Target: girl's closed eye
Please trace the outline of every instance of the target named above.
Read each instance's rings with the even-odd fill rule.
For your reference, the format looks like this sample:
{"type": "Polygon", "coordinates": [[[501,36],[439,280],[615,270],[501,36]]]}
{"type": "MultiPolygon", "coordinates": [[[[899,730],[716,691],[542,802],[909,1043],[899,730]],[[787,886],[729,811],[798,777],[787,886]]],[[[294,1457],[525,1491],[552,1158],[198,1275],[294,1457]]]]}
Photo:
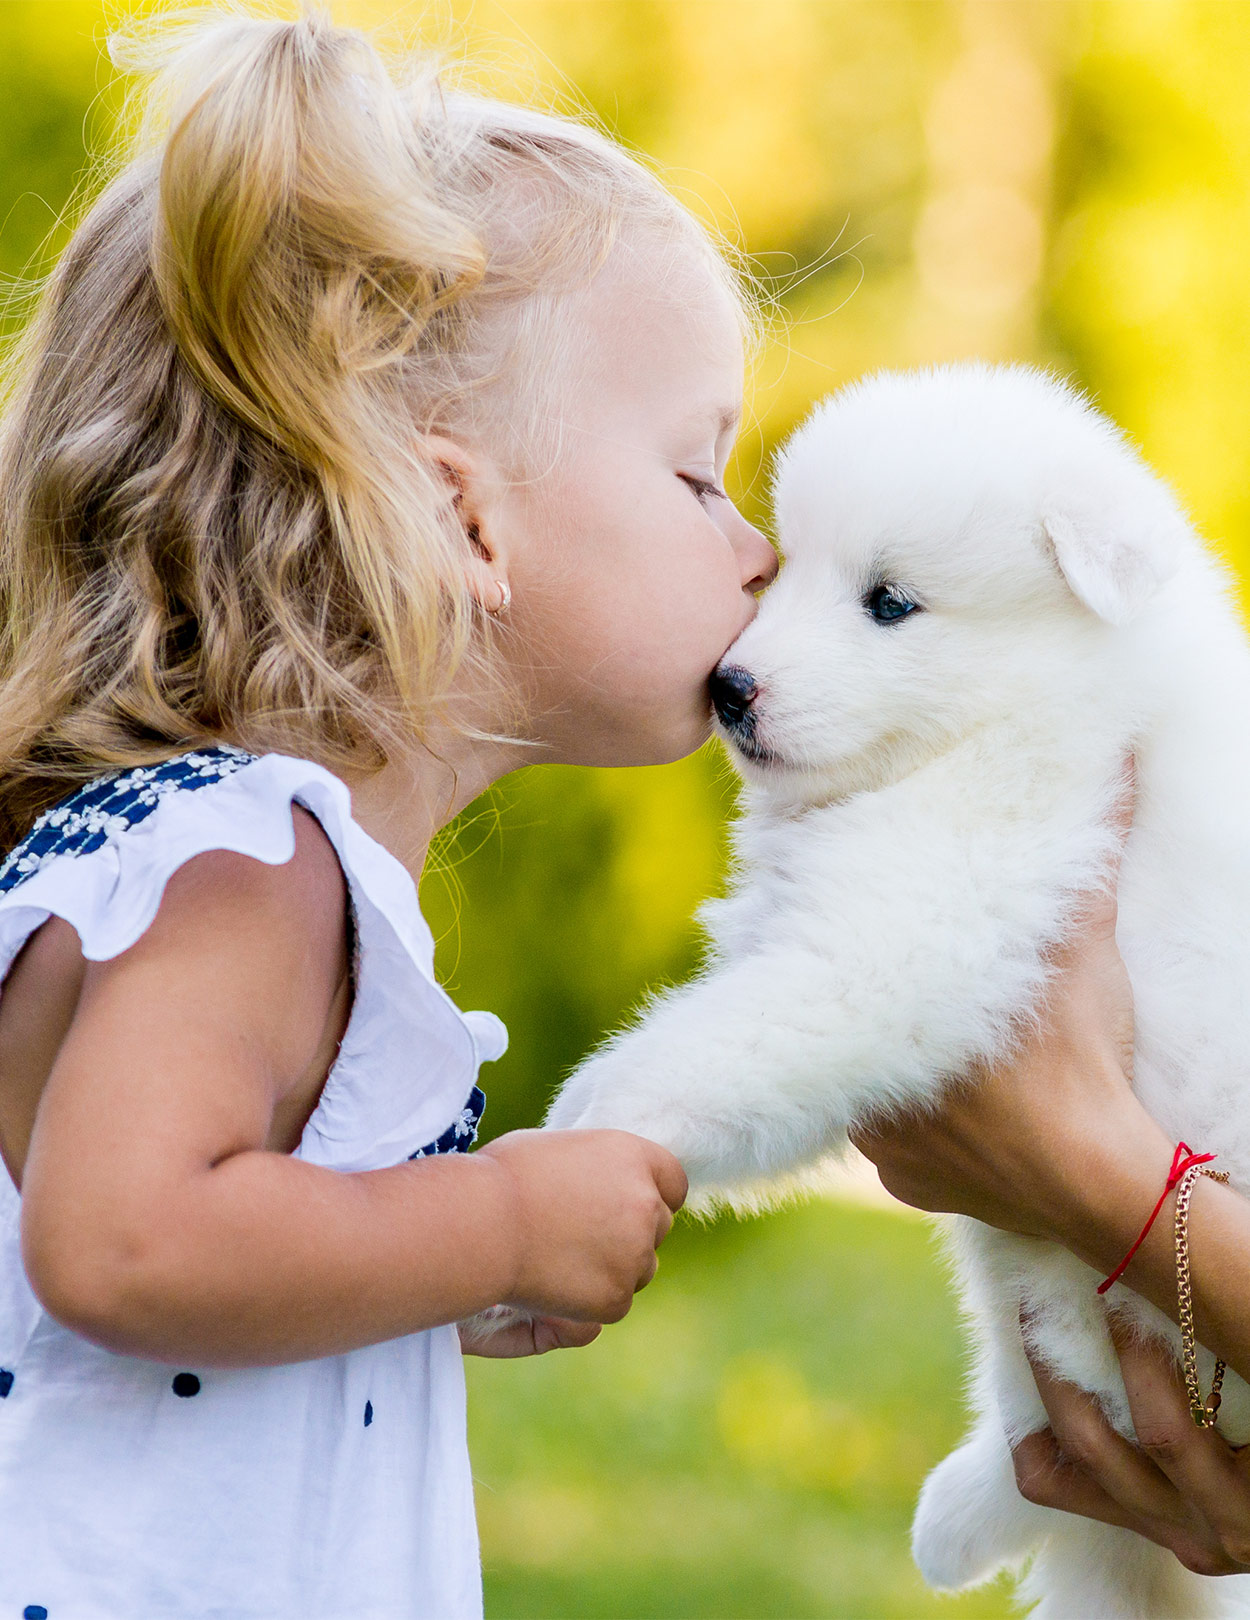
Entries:
{"type": "Polygon", "coordinates": [[[722,499],[728,499],[727,493],[715,482],[701,478],[695,475],[679,474],[680,478],[689,486],[701,503],[712,497],[722,499]]]}

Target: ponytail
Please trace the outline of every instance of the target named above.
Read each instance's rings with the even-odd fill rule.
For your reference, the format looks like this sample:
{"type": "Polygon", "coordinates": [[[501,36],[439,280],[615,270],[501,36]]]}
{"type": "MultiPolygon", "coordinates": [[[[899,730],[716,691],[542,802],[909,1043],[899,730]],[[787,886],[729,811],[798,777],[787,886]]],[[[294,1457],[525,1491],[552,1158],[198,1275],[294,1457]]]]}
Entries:
{"type": "Polygon", "coordinates": [[[109,40],[115,63],[149,76],[131,105],[136,133],[126,158],[89,208],[47,281],[37,313],[12,355],[0,439],[0,849],[15,842],[42,808],[104,768],[155,761],[212,738],[309,754],[331,765],[379,765],[406,739],[419,735],[466,655],[489,667],[489,627],[471,615],[463,582],[468,540],[422,444],[426,431],[543,414],[501,406],[554,366],[559,292],[592,274],[629,218],[695,247],[737,287],[706,235],[642,166],[593,129],[569,120],[443,90],[433,64],[418,56],[398,83],[365,34],[336,27],[310,2],[297,20],[271,20],[238,8],[160,16],[109,40]]]}

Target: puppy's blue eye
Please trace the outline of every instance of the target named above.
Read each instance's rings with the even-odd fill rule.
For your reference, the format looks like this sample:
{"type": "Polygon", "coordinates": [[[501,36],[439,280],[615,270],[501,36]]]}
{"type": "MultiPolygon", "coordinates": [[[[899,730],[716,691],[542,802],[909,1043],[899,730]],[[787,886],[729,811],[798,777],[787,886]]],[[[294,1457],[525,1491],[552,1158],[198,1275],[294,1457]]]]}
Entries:
{"type": "Polygon", "coordinates": [[[863,607],[876,622],[884,624],[897,622],[920,610],[919,605],[910,599],[896,586],[885,584],[876,587],[863,598],[863,607]]]}

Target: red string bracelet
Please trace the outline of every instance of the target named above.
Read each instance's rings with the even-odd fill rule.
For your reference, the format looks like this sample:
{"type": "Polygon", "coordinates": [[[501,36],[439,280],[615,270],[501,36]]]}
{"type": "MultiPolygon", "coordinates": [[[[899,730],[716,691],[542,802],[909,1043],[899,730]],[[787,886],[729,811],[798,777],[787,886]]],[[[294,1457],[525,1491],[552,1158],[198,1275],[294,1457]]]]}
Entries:
{"type": "Polygon", "coordinates": [[[1194,1154],[1186,1142],[1180,1141],[1176,1147],[1170,1171],[1158,1200],[1139,1235],[1115,1270],[1098,1285],[1097,1292],[1101,1295],[1120,1279],[1148,1234],[1168,1195],[1178,1184],[1185,1173],[1194,1166],[1209,1162],[1215,1158],[1215,1154],[1194,1154]]]}

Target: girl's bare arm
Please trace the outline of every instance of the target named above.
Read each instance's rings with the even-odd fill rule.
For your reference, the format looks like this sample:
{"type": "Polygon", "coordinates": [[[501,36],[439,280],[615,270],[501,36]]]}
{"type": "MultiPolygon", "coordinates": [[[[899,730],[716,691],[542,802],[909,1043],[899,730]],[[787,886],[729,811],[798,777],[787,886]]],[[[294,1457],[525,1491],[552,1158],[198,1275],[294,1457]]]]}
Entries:
{"type": "Polygon", "coordinates": [[[32,1286],[52,1315],[90,1338],[120,1352],[201,1365],[259,1365],[322,1356],[460,1319],[497,1302],[516,1303],[534,1314],[594,1323],[619,1319],[655,1269],[655,1251],[686,1191],[680,1166],[664,1150],[625,1133],[517,1132],[474,1154],[428,1159],[350,1175],[306,1163],[268,1145],[275,1113],[307,1083],[341,979],[345,897],[341,871],[320,827],[300,812],[295,857],[276,868],[224,850],[197,856],[173,874],[153,924],[134,946],[109,961],[86,964],[74,1015],[43,1087],[21,1176],[24,1257],[32,1286]]]}

